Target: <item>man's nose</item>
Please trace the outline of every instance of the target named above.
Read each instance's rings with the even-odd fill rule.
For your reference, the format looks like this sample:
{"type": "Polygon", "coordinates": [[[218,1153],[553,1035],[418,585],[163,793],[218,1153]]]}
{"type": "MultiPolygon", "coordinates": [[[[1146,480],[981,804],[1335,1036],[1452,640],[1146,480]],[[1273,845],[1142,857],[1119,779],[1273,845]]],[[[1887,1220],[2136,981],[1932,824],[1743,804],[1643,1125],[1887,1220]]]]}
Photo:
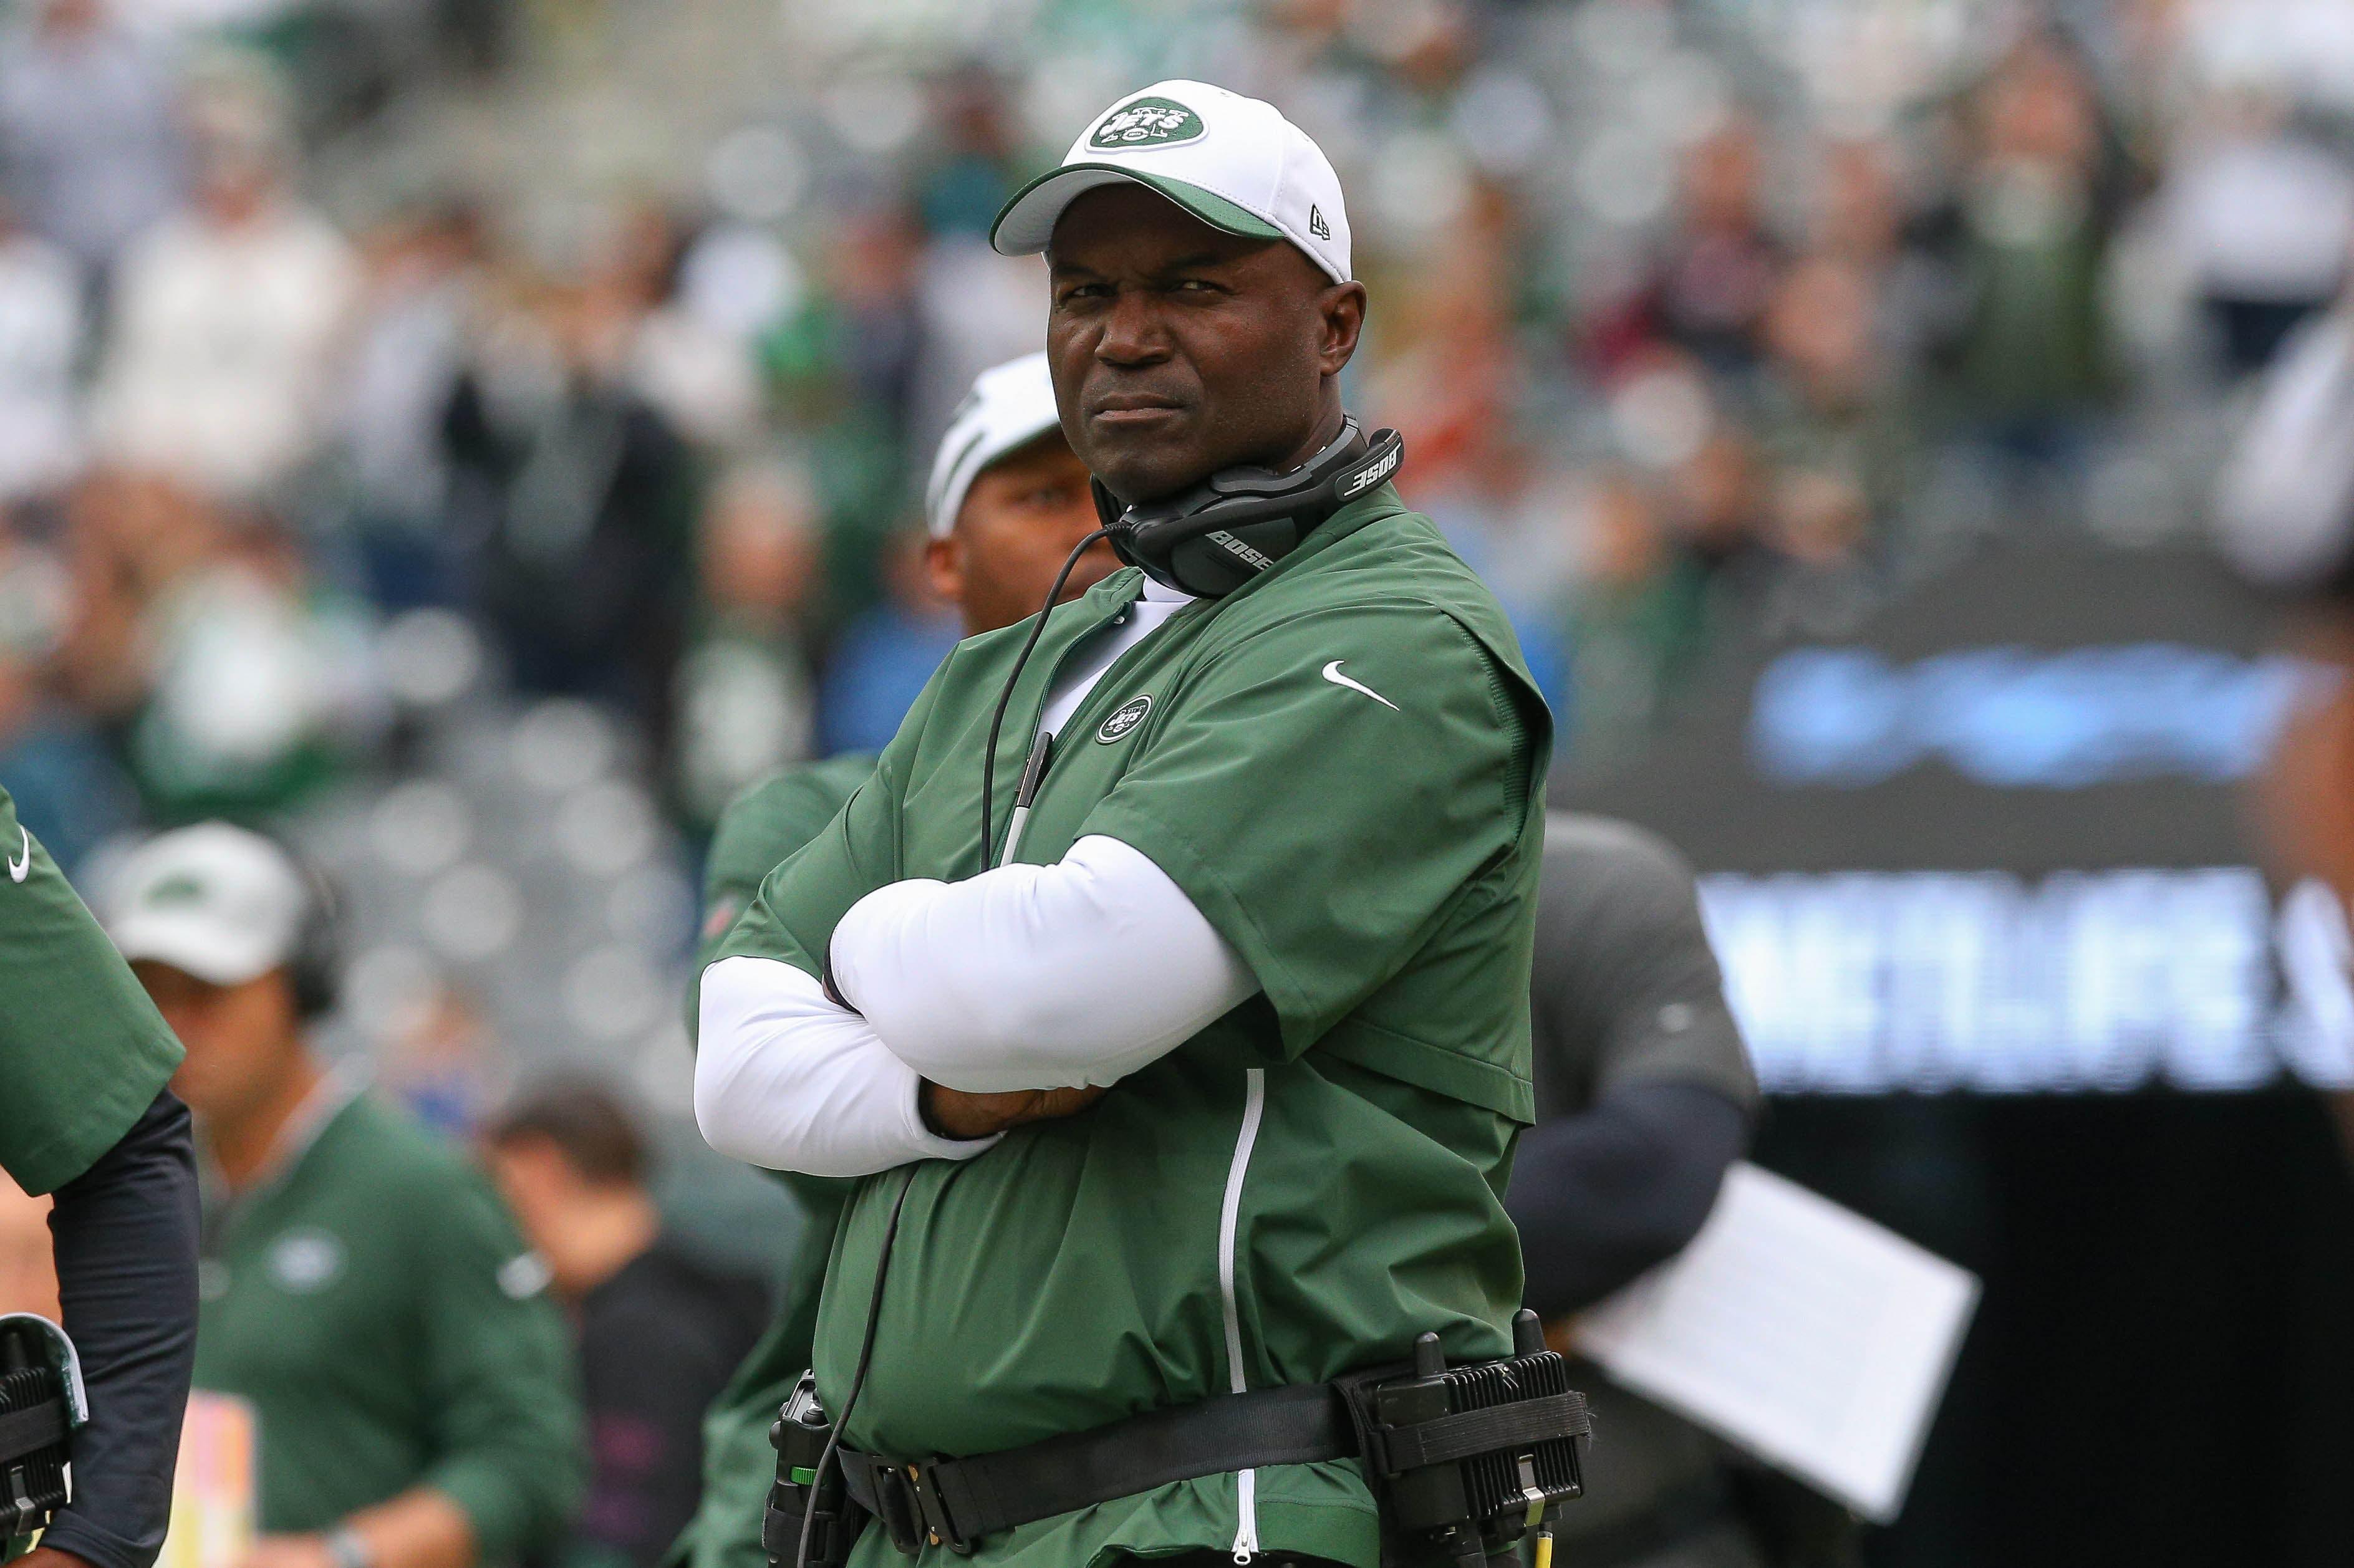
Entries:
{"type": "Polygon", "coordinates": [[[1169,358],[1170,348],[1164,323],[1156,302],[1144,291],[1124,289],[1118,291],[1103,320],[1095,356],[1107,363],[1121,366],[1149,365],[1169,358]]]}

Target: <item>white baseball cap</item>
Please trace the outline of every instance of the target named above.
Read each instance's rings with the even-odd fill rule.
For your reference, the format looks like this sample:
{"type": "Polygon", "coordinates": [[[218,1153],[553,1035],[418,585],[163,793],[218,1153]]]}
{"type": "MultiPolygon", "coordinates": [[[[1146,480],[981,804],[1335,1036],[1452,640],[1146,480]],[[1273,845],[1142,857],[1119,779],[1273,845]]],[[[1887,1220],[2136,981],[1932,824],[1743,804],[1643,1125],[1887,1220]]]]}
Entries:
{"type": "Polygon", "coordinates": [[[938,450],[926,493],[926,515],[929,534],[936,538],[950,535],[972,482],[993,462],[1049,431],[1059,429],[1059,417],[1045,354],[1028,355],[981,372],[952,417],[938,450]]]}
{"type": "Polygon", "coordinates": [[[1289,240],[1337,282],[1351,279],[1350,231],[1338,175],[1317,144],[1270,104],[1201,82],[1172,79],[1114,102],[1077,138],[1059,166],[1018,191],[1001,212],[991,232],[992,248],[1008,256],[1044,251],[1063,212],[1080,194],[1125,180],[1150,187],[1214,228],[1239,235],[1289,240]]]}
{"type": "Polygon", "coordinates": [[[283,849],[259,834],[217,821],[161,833],[127,855],[113,875],[108,933],[125,959],[159,961],[215,985],[239,985],[289,962],[300,945],[303,924],[312,915],[313,898],[302,874],[283,849]]]}

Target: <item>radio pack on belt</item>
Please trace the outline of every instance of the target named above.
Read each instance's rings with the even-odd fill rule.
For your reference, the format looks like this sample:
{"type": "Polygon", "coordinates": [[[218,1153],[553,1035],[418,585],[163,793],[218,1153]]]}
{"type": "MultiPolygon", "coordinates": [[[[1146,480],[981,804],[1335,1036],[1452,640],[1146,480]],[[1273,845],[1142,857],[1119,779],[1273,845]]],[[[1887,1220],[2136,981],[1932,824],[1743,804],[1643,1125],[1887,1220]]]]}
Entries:
{"type": "Polygon", "coordinates": [[[832,1425],[817,1396],[813,1372],[804,1371],[770,1430],[771,1444],[778,1455],[776,1477],[762,1520],[762,1546],[771,1564],[800,1562],[805,1528],[809,1563],[844,1563],[865,1518],[848,1499],[841,1467],[826,1461],[832,1425]]]}
{"type": "Polygon", "coordinates": [[[1524,1308],[1514,1319],[1514,1356],[1447,1369],[1436,1334],[1417,1339],[1412,1374],[1373,1381],[1349,1403],[1359,1417],[1363,1457],[1382,1503],[1384,1534],[1407,1538],[1390,1542],[1385,1555],[1399,1556],[1409,1543],[1437,1552],[1469,1568],[1552,1523],[1562,1503],[1583,1496],[1580,1443],[1591,1434],[1584,1396],[1570,1387],[1564,1358],[1545,1349],[1538,1315],[1524,1308]]]}
{"type": "Polygon", "coordinates": [[[70,1434],[87,1419],[86,1401],[76,1351],[62,1330],[44,1318],[22,1313],[0,1315],[0,1542],[46,1528],[52,1515],[69,1501],[67,1468],[70,1434]]]}
{"type": "Polygon", "coordinates": [[[1561,1504],[1582,1495],[1581,1446],[1591,1432],[1584,1398],[1568,1385],[1566,1361],[1544,1347],[1537,1315],[1525,1309],[1514,1319],[1514,1356],[1447,1368],[1436,1333],[1420,1336],[1411,1366],[1373,1369],[1333,1382],[1216,1396],[994,1454],[907,1460],[841,1448],[816,1393],[813,1376],[805,1372],[770,1432],[779,1458],[761,1537],[774,1568],[842,1568],[870,1515],[879,1520],[896,1548],[912,1557],[928,1544],[965,1555],[999,1531],[1187,1479],[1259,1467],[1361,1458],[1382,1510],[1385,1563],[1398,1565],[1439,1554],[1471,1568],[1537,1529],[1546,1542],[1561,1504]]]}

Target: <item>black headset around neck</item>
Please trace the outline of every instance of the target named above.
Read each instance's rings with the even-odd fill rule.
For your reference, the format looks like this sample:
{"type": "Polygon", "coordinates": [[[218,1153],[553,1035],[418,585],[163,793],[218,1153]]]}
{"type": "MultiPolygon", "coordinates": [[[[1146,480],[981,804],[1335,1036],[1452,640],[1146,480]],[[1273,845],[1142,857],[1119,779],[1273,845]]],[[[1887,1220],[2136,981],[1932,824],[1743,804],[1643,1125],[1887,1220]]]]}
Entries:
{"type": "MultiPolygon", "coordinates": [[[[1277,564],[1334,513],[1393,476],[1403,462],[1403,440],[1394,429],[1382,429],[1368,439],[1353,418],[1345,416],[1341,434],[1305,463],[1286,474],[1252,464],[1228,468],[1172,496],[1124,508],[1098,479],[1089,480],[1101,526],[1076,544],[1058,573],[1006,680],[992,715],[983,758],[981,816],[982,869],[1000,863],[994,840],[993,793],[996,751],[1012,695],[1071,572],[1088,546],[1108,538],[1118,557],[1165,586],[1200,599],[1223,599],[1277,564]]],[[[1044,736],[1034,743],[1017,793],[1016,809],[1024,808],[1044,768],[1044,736]]]]}
{"type": "Polygon", "coordinates": [[[1090,483],[1103,530],[1119,558],[1165,586],[1198,598],[1217,599],[1233,592],[1284,557],[1331,514],[1395,473],[1403,459],[1403,442],[1395,430],[1384,429],[1368,439],[1353,418],[1345,417],[1340,435],[1301,466],[1284,474],[1255,464],[1229,468],[1175,495],[1123,508],[1099,480],[1090,483]]]}

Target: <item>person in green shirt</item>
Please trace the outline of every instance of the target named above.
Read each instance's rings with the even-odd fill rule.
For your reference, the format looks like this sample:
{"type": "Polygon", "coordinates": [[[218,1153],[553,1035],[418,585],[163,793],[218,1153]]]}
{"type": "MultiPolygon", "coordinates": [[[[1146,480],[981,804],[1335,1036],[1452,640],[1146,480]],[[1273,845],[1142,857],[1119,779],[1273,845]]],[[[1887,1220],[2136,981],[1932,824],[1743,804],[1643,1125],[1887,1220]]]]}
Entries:
{"type": "MultiPolygon", "coordinates": [[[[28,1193],[55,1195],[50,1222],[64,1328],[77,1344],[89,1418],[71,1438],[72,1501],[52,1519],[25,1568],[149,1568],[159,1552],[168,1520],[177,1441],[196,1343],[196,1195],[187,1110],[165,1086],[181,1061],[181,1049],[63,874],[17,816],[12,797],[0,793],[0,1169],[28,1193]]],[[[16,1557],[24,1545],[7,1537],[0,1529],[0,1561],[16,1557]]]]}
{"type": "MultiPolygon", "coordinates": [[[[1063,436],[1044,354],[1033,354],[981,373],[942,436],[926,492],[927,565],[935,592],[958,608],[968,636],[993,630],[1023,619],[1045,598],[1064,558],[1097,524],[1086,472],[1063,436]]],[[[796,1380],[810,1365],[818,1300],[842,1203],[854,1182],[778,1171],[803,1211],[803,1228],[784,1275],[777,1315],[769,1329],[712,1406],[704,1426],[704,1492],[696,1513],[668,1561],[686,1568],[762,1568],[761,1517],[778,1460],[768,1434],[796,1380]]],[[[875,757],[858,752],[787,769],[747,789],[723,812],[706,861],[703,959],[707,961],[770,871],[815,838],[875,768],[875,757]]],[[[1117,562],[1099,546],[1064,586],[1072,598],[1108,575],[1117,562]]]]}
{"type": "Polygon", "coordinates": [[[1338,182],[1318,148],[1269,105],[1178,80],[1117,102],[999,217],[996,246],[1049,255],[1048,357],[1065,434],[1118,514],[1125,568],[1046,616],[959,645],[840,815],[768,879],[702,974],[695,1110],[715,1148],[761,1165],[859,1180],[843,1212],[817,1318],[814,1368],[854,1492],[926,1499],[925,1528],[865,1531],[854,1563],[968,1548],[991,1568],[1071,1568],[1128,1557],[1312,1557],[1377,1568],[1384,1526],[1363,1465],[1352,1457],[1182,1465],[1174,1478],[989,1530],[964,1530],[921,1485],[937,1458],[1004,1455],[1144,1414],[1198,1409],[1219,1396],[1303,1388],[1404,1359],[1426,1332],[1455,1361],[1507,1355],[1523,1276],[1502,1197],[1516,1137],[1533,1118],[1528,990],[1550,722],[1495,599],[1388,482],[1395,437],[1367,440],[1342,411],[1339,385],[1365,319],[1338,182]],[[1168,545],[1162,524],[1251,493],[1290,500],[1168,545]]]}
{"type": "Polygon", "coordinates": [[[109,932],[188,1052],[175,1083],[195,1112],[210,1169],[195,1384],[249,1403],[258,1424],[258,1541],[247,1568],[459,1568],[514,1561],[557,1540],[576,1501],[585,1464],[566,1326],[546,1295],[547,1269],[524,1245],[487,1180],[458,1151],[323,1064],[307,1043],[308,1023],[333,1004],[332,910],[321,883],[272,841],[217,821],[159,835],[125,859],[109,913],[109,932]]]}

